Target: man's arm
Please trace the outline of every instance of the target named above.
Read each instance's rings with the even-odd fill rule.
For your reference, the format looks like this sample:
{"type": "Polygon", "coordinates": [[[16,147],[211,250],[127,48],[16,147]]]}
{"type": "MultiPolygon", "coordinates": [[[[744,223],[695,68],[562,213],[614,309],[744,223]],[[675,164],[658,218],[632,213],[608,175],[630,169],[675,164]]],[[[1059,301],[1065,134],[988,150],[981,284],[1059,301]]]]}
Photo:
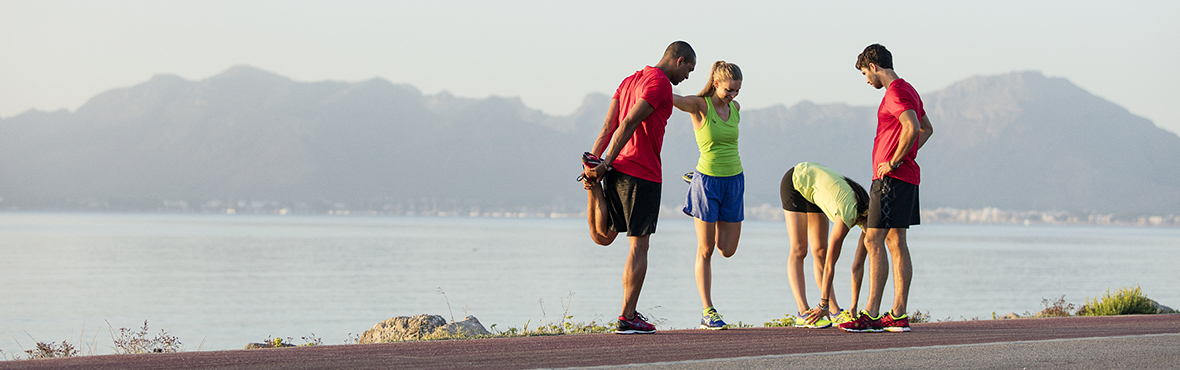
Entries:
{"type": "Polygon", "coordinates": [[[629,141],[634,132],[643,121],[654,111],[654,107],[643,99],[639,99],[631,108],[616,130],[608,148],[608,152],[601,156],[602,162],[592,170],[588,177],[593,179],[597,179],[604,175],[625,144],[629,141]]]}
{"type": "Polygon", "coordinates": [[[603,151],[605,150],[610,138],[616,129],[615,125],[617,121],[618,110],[619,101],[616,99],[612,99],[608,108],[608,113],[602,129],[596,139],[590,152],[596,156],[601,157],[603,151]]]}
{"type": "Polygon", "coordinates": [[[898,166],[904,157],[914,145],[915,141],[918,137],[920,126],[919,120],[914,110],[906,110],[898,117],[901,124],[901,131],[897,147],[891,158],[886,162],[878,163],[876,169],[877,177],[881,177],[890,172],[898,166]]]}
{"type": "Polygon", "coordinates": [[[919,135],[917,144],[919,151],[921,148],[931,136],[933,131],[932,125],[927,116],[923,116],[920,120],[919,135]]]}

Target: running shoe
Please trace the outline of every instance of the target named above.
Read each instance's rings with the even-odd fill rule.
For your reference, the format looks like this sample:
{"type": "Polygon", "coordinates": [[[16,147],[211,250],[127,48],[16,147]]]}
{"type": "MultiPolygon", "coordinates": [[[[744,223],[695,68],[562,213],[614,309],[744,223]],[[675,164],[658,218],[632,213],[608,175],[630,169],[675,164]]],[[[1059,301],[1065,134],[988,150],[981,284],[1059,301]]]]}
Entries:
{"type": "Polygon", "coordinates": [[[795,327],[800,328],[805,328],[820,329],[827,328],[832,326],[832,322],[827,318],[820,318],[814,323],[809,324],[807,321],[808,317],[802,314],[800,314],[795,320],[795,327]]]}
{"type": "Polygon", "coordinates": [[[618,318],[617,326],[615,332],[617,334],[650,334],[655,332],[656,330],[654,326],[647,322],[645,317],[637,312],[635,318],[631,319],[626,319],[623,315],[618,318]]]}
{"type": "Polygon", "coordinates": [[[718,330],[722,330],[726,329],[726,323],[722,320],[722,316],[711,306],[709,309],[705,310],[701,320],[700,329],[718,330]]]}
{"type": "Polygon", "coordinates": [[[833,317],[832,322],[837,325],[853,321],[853,317],[849,311],[841,309],[838,313],[832,316],[833,317]]]}
{"type": "Polygon", "coordinates": [[[876,318],[871,318],[867,312],[862,310],[853,321],[848,322],[837,325],[841,330],[848,332],[861,333],[867,332],[871,333],[882,332],[883,330],[880,321],[880,317],[876,318]]]}
{"type": "MultiPolygon", "coordinates": [[[[587,168],[593,168],[597,166],[602,162],[600,158],[589,152],[584,152],[582,159],[583,164],[587,168]]],[[[585,179],[585,175],[581,173],[576,180],[580,182],[585,179]]]]}
{"type": "Polygon", "coordinates": [[[888,314],[884,314],[880,319],[880,324],[884,331],[895,332],[907,332],[911,331],[909,324],[908,315],[903,315],[900,317],[894,317],[891,310],[888,314]]]}
{"type": "Polygon", "coordinates": [[[600,158],[589,152],[584,152],[582,159],[584,165],[588,168],[593,168],[599,165],[602,161],[600,158]]]}
{"type": "Polygon", "coordinates": [[[695,171],[691,171],[686,173],[681,177],[687,183],[691,184],[695,171]]]}

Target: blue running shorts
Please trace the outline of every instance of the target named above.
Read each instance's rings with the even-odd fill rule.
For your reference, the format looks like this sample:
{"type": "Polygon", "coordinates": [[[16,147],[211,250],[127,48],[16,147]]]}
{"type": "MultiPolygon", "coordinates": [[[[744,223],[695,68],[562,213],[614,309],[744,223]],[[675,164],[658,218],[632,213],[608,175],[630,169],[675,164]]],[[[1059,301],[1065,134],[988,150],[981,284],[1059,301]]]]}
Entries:
{"type": "Polygon", "coordinates": [[[715,222],[720,221],[737,223],[744,221],[744,173],[740,173],[734,176],[724,177],[714,177],[695,172],[688,192],[684,212],[696,218],[706,222],[715,222]]]}

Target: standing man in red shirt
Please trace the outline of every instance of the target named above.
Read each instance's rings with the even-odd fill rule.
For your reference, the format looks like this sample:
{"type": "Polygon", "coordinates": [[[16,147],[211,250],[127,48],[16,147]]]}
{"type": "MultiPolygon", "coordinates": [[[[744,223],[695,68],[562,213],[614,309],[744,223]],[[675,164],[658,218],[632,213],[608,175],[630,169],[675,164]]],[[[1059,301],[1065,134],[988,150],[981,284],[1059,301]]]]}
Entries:
{"type": "Polygon", "coordinates": [[[881,44],[867,46],[857,59],[856,67],[867,78],[867,83],[877,89],[886,88],[886,92],[878,111],[878,124],[872,155],[874,172],[870,195],[869,213],[865,229],[865,242],[871,269],[867,310],[863,311],[852,321],[838,325],[841,329],[851,332],[909,332],[910,328],[906,312],[912,271],[906,236],[908,226],[920,224],[919,194],[920,168],[915,160],[918,150],[929,138],[933,130],[917,91],[894,72],[891,53],[881,44]],[[889,270],[886,246],[893,263],[895,293],[892,310],[885,315],[879,312],[889,270]]]}
{"type": "Polygon", "coordinates": [[[619,232],[626,232],[631,246],[623,276],[624,300],[622,313],[618,319],[616,330],[619,334],[654,333],[656,328],[635,310],[646,273],[650,234],[655,232],[660,207],[662,172],[660,156],[666,124],[673,109],[672,86],[686,79],[695,68],[696,54],[687,42],[677,41],[669,45],[660,61],[654,67],[648,66],[622,81],[613,96],[604,125],[591,150],[585,157],[587,164],[583,172],[584,186],[588,191],[588,221],[592,239],[599,245],[610,245],[619,232]]]}

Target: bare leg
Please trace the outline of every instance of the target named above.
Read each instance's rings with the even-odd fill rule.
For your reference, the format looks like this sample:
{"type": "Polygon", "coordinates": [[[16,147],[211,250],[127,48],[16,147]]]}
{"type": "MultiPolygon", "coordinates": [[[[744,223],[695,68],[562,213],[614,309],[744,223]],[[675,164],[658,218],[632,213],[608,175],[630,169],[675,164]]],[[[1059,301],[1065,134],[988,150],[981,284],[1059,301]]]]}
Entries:
{"type": "Polygon", "coordinates": [[[723,257],[728,258],[734,255],[738,246],[741,230],[741,222],[731,222],[719,221],[716,225],[716,244],[717,248],[721,253],[723,257]]]}
{"type": "Polygon", "coordinates": [[[870,290],[866,309],[870,316],[876,317],[880,314],[879,310],[881,306],[885,283],[889,276],[889,268],[887,254],[884,241],[889,229],[868,228],[865,245],[868,259],[870,264],[870,290]]]}
{"type": "Polygon", "coordinates": [[[635,317],[636,308],[642,286],[645,278],[647,266],[647,259],[650,235],[643,236],[633,236],[628,238],[631,245],[631,249],[626,264],[623,276],[624,294],[623,317],[629,319],[635,317]]]}
{"type": "MultiPolygon", "coordinates": [[[[829,233],[829,224],[827,216],[822,213],[807,213],[808,217],[808,229],[810,241],[810,246],[813,252],[813,268],[818,291],[822,292],[823,275],[827,257],[827,240],[829,233]]],[[[839,306],[835,297],[835,289],[833,288],[827,298],[830,309],[838,309],[839,306]]]]}
{"type": "Polygon", "coordinates": [[[865,245],[865,232],[862,230],[858,243],[851,269],[852,277],[851,285],[852,293],[850,306],[848,309],[850,313],[855,314],[858,312],[859,296],[864,274],[864,263],[866,258],[867,252],[865,245]]]}
{"type": "Polygon", "coordinates": [[[711,299],[711,258],[715,244],[716,234],[715,222],[705,222],[698,218],[693,218],[697,236],[698,246],[695,269],[696,275],[696,281],[701,299],[703,310],[713,306],[711,299]]]}
{"type": "Polygon", "coordinates": [[[611,230],[608,208],[601,183],[597,181],[584,181],[583,184],[588,193],[587,215],[591,239],[597,244],[605,246],[611,244],[617,236],[617,232],[611,230]]]}
{"type": "Polygon", "coordinates": [[[908,302],[908,293],[912,276],[912,265],[906,239],[906,233],[907,229],[901,228],[889,229],[886,241],[889,248],[890,255],[893,262],[895,295],[892,310],[895,315],[905,315],[908,302]]]}
{"type": "Polygon", "coordinates": [[[729,258],[736,252],[740,231],[741,223],[719,222],[706,222],[699,219],[694,219],[697,234],[698,246],[696,261],[696,278],[704,310],[714,306],[711,300],[711,258],[714,248],[720,250],[723,257],[729,258]]]}
{"type": "Polygon", "coordinates": [[[806,213],[788,211],[784,211],[790,246],[787,269],[788,280],[799,312],[806,312],[810,307],[807,302],[803,262],[808,252],[808,243],[806,234],[808,230],[808,217],[806,213]]]}

